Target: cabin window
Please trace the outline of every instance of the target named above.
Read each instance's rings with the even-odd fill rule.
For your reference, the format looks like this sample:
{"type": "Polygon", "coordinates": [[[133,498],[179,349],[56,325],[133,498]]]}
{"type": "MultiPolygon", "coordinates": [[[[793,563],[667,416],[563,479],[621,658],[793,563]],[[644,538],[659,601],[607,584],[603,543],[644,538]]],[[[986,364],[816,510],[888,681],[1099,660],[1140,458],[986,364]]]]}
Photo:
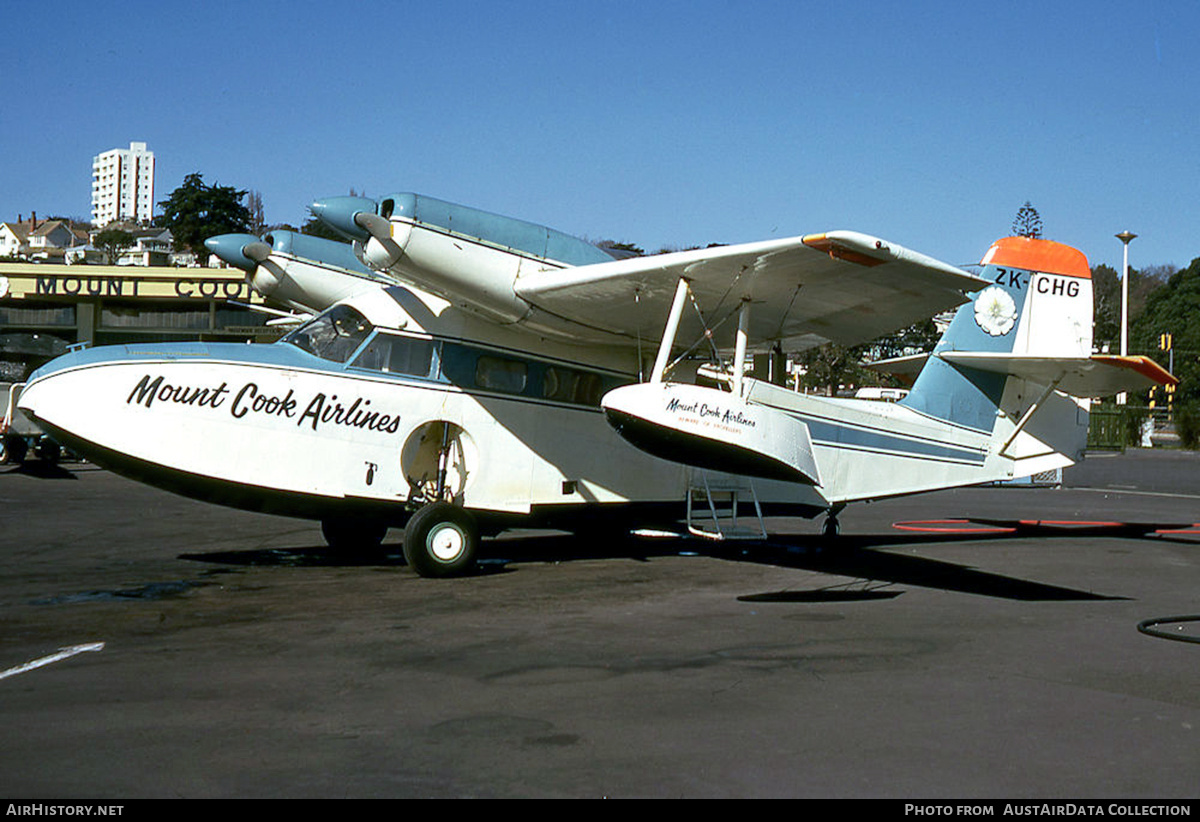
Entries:
{"type": "Polygon", "coordinates": [[[387,334],[379,334],[366,345],[351,364],[356,367],[380,372],[422,377],[428,377],[433,360],[434,340],[387,334]]]}
{"type": "MultiPolygon", "coordinates": [[[[606,391],[629,382],[626,378],[535,360],[525,360],[448,341],[439,348],[438,363],[442,378],[466,389],[479,389],[595,408],[599,407],[601,397],[606,391]]],[[[363,355],[371,348],[369,343],[363,355]]]]}
{"type": "Polygon", "coordinates": [[[545,371],[543,379],[543,396],[548,399],[582,405],[598,406],[603,392],[603,381],[601,375],[558,366],[548,366],[545,371]]]}
{"type": "Polygon", "coordinates": [[[528,365],[522,361],[486,355],[479,356],[476,366],[475,381],[477,387],[511,393],[521,393],[525,387],[528,375],[528,365]]]}
{"type": "Polygon", "coordinates": [[[284,337],[284,341],[324,359],[340,363],[346,362],[373,330],[373,326],[360,312],[346,305],[338,305],[328,310],[284,337]]]}

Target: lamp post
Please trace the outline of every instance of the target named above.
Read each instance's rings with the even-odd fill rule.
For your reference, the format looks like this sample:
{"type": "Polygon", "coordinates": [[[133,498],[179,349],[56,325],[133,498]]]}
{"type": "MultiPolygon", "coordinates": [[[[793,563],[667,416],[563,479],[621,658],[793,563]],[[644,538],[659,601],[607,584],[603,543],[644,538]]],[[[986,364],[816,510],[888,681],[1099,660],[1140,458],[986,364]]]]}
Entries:
{"type": "MultiPolygon", "coordinates": [[[[1122,296],[1120,354],[1123,357],[1128,355],[1128,320],[1129,286],[1128,245],[1138,235],[1126,230],[1114,236],[1123,243],[1122,296]]],[[[1121,392],[1117,399],[1118,404],[1126,404],[1126,392],[1121,392]]]]}

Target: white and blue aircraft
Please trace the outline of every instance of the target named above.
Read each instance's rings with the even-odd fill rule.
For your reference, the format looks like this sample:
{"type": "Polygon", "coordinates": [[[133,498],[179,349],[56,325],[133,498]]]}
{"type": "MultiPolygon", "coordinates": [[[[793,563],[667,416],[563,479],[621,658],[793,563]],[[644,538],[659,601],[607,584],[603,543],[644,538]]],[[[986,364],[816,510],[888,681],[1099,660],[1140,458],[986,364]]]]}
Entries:
{"type": "Polygon", "coordinates": [[[62,443],[115,472],[192,497],[246,509],[319,520],[332,547],[378,546],[390,527],[404,527],[405,559],[422,576],[467,573],[475,564],[480,537],[515,526],[612,531],[687,521],[694,532],[723,537],[739,513],[765,537],[764,515],[827,516],[825,530],[835,534],[838,514],[848,503],[1020,477],[1067,465],[1080,458],[1086,442],[1088,398],[1174,380],[1148,358],[1092,355],[1092,283],[1084,254],[1054,242],[1023,238],[1002,238],[984,255],[980,277],[878,238],[847,231],[625,259],[552,229],[415,194],[397,194],[377,201],[343,196],[313,203],[311,211],[353,243],[345,245],[288,232],[212,237],[208,247],[245,271],[256,289],[296,315],[297,328],[271,345],[194,343],[108,346],[68,352],[32,374],[19,404],[62,443]],[[847,345],[867,341],[957,305],[958,311],[906,398],[896,404],[803,395],[745,373],[749,351],[795,351],[829,341],[847,345]],[[716,365],[697,368],[697,345],[716,365]]]}

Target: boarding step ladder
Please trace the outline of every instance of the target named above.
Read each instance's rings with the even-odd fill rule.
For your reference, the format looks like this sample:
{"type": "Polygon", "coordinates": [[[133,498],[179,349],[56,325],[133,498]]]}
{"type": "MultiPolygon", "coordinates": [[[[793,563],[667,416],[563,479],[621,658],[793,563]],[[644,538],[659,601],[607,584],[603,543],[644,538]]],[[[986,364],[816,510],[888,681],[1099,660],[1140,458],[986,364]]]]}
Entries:
{"type": "Polygon", "coordinates": [[[687,526],[690,534],[714,540],[737,539],[766,539],[767,535],[761,507],[752,482],[749,478],[742,478],[726,476],[710,476],[708,472],[701,470],[694,470],[688,485],[687,498],[687,526]],[[748,499],[753,502],[757,527],[739,523],[739,503],[748,499]]]}

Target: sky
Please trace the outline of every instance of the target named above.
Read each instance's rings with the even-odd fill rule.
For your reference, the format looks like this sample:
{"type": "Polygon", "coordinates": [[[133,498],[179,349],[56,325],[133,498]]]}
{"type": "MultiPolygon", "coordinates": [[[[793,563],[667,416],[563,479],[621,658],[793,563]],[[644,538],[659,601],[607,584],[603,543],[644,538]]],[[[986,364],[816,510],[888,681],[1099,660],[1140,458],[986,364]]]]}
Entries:
{"type": "Polygon", "coordinates": [[[1131,230],[1130,265],[1187,265],[1200,254],[1200,187],[1200,3],[1196,0],[955,2],[560,0],[288,2],[58,2],[51,19],[39,4],[7,2],[8,32],[0,59],[8,100],[0,113],[0,221],[37,214],[90,218],[91,160],[104,151],[142,141],[156,154],[156,202],[196,171],[209,183],[261,192],[268,223],[303,224],[313,199],[356,192],[375,198],[411,191],[549,225],[577,236],[633,243],[647,249],[756,241],[840,229],[861,231],[954,264],[975,264],[993,240],[1009,234],[1018,209],[1028,200],[1039,212],[1047,238],[1076,246],[1094,263],[1121,267],[1120,231],[1131,230]]]}

